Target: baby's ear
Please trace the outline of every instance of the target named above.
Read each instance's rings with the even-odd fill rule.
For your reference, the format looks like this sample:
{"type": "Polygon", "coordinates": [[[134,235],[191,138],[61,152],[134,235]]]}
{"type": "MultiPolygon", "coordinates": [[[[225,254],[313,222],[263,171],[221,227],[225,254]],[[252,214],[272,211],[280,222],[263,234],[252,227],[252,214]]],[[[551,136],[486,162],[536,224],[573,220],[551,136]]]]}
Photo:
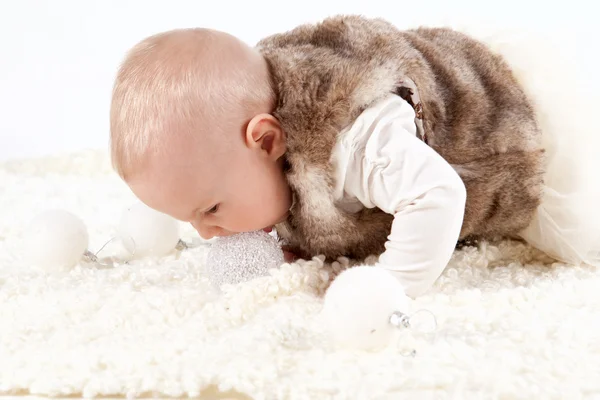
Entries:
{"type": "Polygon", "coordinates": [[[250,121],[247,128],[245,138],[246,145],[251,149],[262,151],[271,158],[278,159],[284,154],[286,150],[285,135],[278,120],[273,116],[269,114],[259,114],[250,121]]]}

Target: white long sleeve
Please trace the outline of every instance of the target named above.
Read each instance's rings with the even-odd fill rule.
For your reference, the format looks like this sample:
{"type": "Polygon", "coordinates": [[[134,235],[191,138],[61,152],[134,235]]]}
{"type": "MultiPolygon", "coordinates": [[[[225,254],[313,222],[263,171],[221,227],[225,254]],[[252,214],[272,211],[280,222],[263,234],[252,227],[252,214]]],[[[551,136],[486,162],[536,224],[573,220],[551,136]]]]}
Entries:
{"type": "Polygon", "coordinates": [[[466,199],[466,189],[461,179],[452,167],[435,151],[416,137],[415,115],[412,107],[400,97],[391,95],[363,112],[351,126],[342,132],[334,153],[334,159],[338,175],[337,191],[340,203],[352,208],[352,203],[361,204],[369,208],[377,207],[394,216],[391,232],[385,246],[386,250],[380,257],[377,265],[390,270],[403,286],[408,296],[415,297],[427,291],[443,271],[451,257],[458,239],[462,224],[466,199]]]}

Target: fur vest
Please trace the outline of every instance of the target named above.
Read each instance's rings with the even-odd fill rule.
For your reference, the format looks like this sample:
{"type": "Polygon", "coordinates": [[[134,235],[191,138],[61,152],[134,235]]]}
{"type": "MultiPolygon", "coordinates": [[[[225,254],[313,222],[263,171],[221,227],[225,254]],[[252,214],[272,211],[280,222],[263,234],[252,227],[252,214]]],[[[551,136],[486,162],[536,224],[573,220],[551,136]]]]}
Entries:
{"type": "Polygon", "coordinates": [[[302,25],[290,31],[265,38],[256,45],[269,64],[277,101],[273,115],[278,118],[287,136],[286,175],[295,198],[287,220],[276,226],[277,232],[291,249],[306,259],[321,254],[330,259],[345,256],[360,260],[383,252],[393,217],[376,208],[350,213],[338,207],[333,197],[334,177],[331,155],[340,132],[371,104],[390,93],[400,95],[415,108],[417,125],[421,138],[453,166],[467,187],[467,203],[460,239],[476,239],[513,236],[527,226],[540,202],[543,179],[543,152],[534,110],[507,64],[483,44],[461,33],[446,28],[423,28],[401,31],[385,21],[357,16],[336,16],[314,25],[302,25]]]}

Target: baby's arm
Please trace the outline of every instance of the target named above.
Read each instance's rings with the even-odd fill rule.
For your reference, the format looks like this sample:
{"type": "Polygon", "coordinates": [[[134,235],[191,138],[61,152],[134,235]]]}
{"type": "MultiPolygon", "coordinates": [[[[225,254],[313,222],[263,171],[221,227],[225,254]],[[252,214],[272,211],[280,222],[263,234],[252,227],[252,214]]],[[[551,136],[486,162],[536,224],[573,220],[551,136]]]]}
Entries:
{"type": "MultiPolygon", "coordinates": [[[[407,110],[393,109],[392,114],[398,113],[397,117],[377,119],[371,127],[372,132],[366,147],[360,170],[351,175],[359,177],[351,187],[357,188],[352,194],[368,207],[378,207],[383,211],[394,215],[391,232],[385,245],[386,250],[380,257],[377,265],[391,271],[404,287],[408,296],[415,297],[427,291],[444,270],[454,250],[461,230],[466,200],[466,189],[461,179],[452,167],[435,151],[416,137],[412,125],[412,118],[406,118],[407,110]]],[[[402,107],[410,107],[407,103],[402,102],[402,107]]]]}

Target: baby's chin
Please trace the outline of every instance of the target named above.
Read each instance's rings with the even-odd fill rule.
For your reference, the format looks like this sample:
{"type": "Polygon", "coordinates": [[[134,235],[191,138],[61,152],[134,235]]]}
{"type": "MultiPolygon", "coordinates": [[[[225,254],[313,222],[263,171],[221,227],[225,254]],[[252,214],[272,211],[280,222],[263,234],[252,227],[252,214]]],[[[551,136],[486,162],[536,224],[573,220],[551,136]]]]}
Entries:
{"type": "Polygon", "coordinates": [[[289,211],[288,211],[276,222],[272,225],[276,225],[284,222],[288,219],[289,215],[289,211]]]}
{"type": "Polygon", "coordinates": [[[289,214],[289,212],[288,212],[276,222],[274,223],[270,226],[262,229],[264,231],[268,233],[272,232],[274,226],[278,224],[282,223],[288,218],[289,214]]]}

